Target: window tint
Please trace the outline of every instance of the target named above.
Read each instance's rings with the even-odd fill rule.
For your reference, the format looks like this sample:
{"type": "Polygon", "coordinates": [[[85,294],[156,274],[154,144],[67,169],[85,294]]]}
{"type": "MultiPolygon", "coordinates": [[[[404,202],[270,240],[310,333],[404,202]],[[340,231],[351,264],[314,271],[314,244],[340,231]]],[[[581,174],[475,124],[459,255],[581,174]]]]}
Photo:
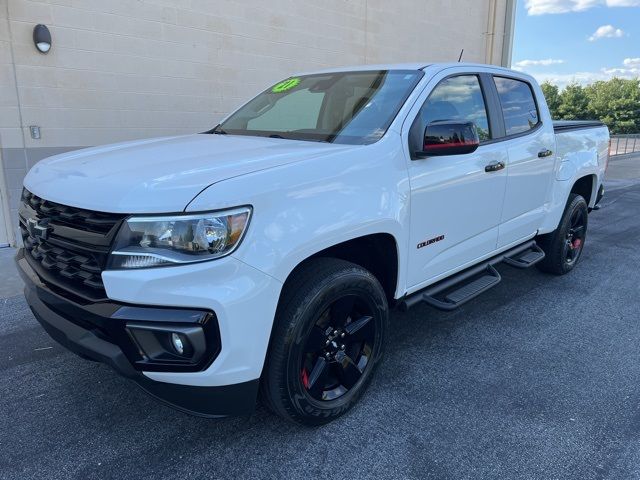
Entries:
{"type": "Polygon", "coordinates": [[[534,128],[539,122],[539,116],[533,93],[529,84],[525,82],[513,79],[501,77],[494,77],[503,113],[506,132],[507,136],[524,132],[534,128]]]}
{"type": "Polygon", "coordinates": [[[484,97],[480,85],[478,77],[474,75],[462,75],[445,79],[436,86],[422,107],[411,129],[410,136],[412,145],[421,145],[425,128],[430,122],[445,120],[464,121],[473,122],[476,127],[481,141],[489,140],[491,137],[484,97]]]}

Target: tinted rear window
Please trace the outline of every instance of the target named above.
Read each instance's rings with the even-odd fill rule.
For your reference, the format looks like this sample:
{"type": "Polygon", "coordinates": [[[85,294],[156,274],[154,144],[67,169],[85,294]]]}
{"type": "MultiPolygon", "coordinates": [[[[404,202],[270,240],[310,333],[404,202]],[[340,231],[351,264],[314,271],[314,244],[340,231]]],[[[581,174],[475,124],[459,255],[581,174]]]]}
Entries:
{"type": "Polygon", "coordinates": [[[494,77],[495,84],[497,89],[503,113],[506,132],[506,136],[522,133],[534,128],[540,123],[539,115],[533,93],[529,84],[523,81],[502,77],[494,77]]]}

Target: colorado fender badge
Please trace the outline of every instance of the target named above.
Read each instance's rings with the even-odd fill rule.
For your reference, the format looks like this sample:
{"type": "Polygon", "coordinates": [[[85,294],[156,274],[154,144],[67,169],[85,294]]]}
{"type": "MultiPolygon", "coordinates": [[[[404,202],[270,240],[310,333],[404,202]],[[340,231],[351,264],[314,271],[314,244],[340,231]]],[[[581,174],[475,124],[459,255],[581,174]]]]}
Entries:
{"type": "Polygon", "coordinates": [[[445,236],[446,235],[442,235],[438,236],[422,242],[417,245],[418,250],[419,249],[428,246],[440,241],[444,240],[445,236]]]}

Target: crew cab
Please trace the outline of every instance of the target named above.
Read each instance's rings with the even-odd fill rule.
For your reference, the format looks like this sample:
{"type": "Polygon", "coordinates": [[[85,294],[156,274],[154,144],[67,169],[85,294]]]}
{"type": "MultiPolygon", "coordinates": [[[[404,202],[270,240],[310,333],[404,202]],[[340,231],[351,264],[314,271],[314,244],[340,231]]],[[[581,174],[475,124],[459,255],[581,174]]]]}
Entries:
{"type": "Polygon", "coordinates": [[[19,215],[23,245],[16,260],[25,282],[25,296],[37,320],[54,339],[80,356],[108,364],[158,399],[184,411],[208,417],[249,414],[259,394],[274,413],[309,426],[328,422],[350,409],[364,391],[381,359],[389,328],[389,309],[424,304],[443,310],[453,310],[500,282],[499,263],[521,269],[535,265],[544,272],[560,275],[570,272],[579,260],[585,244],[589,214],[602,197],[609,142],[608,129],[599,122],[553,122],[541,90],[532,76],[492,66],[459,63],[361,66],[294,75],[271,86],[208,131],[191,135],[149,139],[79,150],[49,158],[36,164],[26,176],[19,215]]]}

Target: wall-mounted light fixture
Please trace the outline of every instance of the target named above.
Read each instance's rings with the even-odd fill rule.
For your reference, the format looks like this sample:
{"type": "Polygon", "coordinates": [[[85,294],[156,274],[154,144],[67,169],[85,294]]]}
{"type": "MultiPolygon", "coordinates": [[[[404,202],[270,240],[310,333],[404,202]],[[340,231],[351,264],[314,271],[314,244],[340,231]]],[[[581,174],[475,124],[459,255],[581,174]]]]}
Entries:
{"type": "Polygon", "coordinates": [[[33,40],[36,47],[39,52],[45,54],[50,50],[52,41],[50,32],[47,26],[39,24],[34,27],[33,34],[33,40]]]}

